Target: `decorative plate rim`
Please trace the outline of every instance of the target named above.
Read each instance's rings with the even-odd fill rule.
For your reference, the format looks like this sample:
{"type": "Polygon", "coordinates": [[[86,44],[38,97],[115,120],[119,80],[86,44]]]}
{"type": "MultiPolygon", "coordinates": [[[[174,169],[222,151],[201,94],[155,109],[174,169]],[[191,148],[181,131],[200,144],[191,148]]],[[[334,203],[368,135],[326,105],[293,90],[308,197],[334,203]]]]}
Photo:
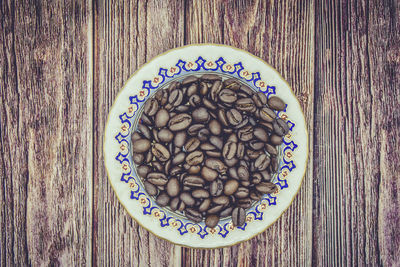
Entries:
{"type": "Polygon", "coordinates": [[[103,140],[103,153],[106,170],[109,182],[118,200],[130,216],[141,226],[158,237],[180,246],[194,248],[199,248],[203,249],[228,247],[251,239],[257,235],[263,232],[276,222],[291,205],[298,193],[304,180],[305,174],[307,170],[307,166],[309,157],[309,136],[304,114],[299,101],[288,83],[277,70],[262,59],[244,50],[230,46],[210,43],[205,43],[203,44],[194,44],[178,47],[167,51],[154,57],[139,68],[130,76],[119,91],[110,109],[107,118],[103,140]],[[127,208],[126,204],[121,199],[111,179],[110,171],[107,162],[106,144],[108,139],[107,132],[110,126],[110,119],[112,111],[114,110],[117,102],[121,95],[128,87],[129,82],[143,69],[156,61],[157,59],[174,51],[183,50],[189,47],[206,47],[204,46],[230,48],[251,57],[256,60],[269,67],[268,71],[272,71],[286,86],[290,90],[288,90],[292,95],[293,99],[297,102],[298,108],[301,112],[296,121],[301,117],[304,126],[299,130],[304,131],[305,140],[305,151],[306,153],[303,166],[304,169],[302,174],[297,174],[297,176],[301,176],[297,189],[292,194],[290,202],[286,203],[287,206],[282,207],[275,219],[264,227],[262,230],[258,230],[249,237],[244,239],[241,239],[236,242],[226,242],[226,244],[219,246],[196,246],[195,239],[189,241],[195,241],[188,244],[185,242],[180,243],[177,240],[161,236],[142,223],[139,218],[141,216],[134,216],[131,211],[127,208]]]}

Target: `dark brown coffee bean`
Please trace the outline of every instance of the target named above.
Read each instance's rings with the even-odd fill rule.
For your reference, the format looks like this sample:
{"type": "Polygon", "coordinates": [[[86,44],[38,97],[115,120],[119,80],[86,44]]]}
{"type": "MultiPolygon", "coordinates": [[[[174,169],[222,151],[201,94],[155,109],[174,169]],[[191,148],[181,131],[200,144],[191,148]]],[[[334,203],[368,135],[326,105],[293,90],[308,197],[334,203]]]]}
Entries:
{"type": "MultiPolygon", "coordinates": [[[[254,150],[259,150],[263,149],[264,145],[264,144],[267,145],[264,142],[262,142],[255,140],[253,140],[249,142],[250,149],[251,147],[254,150]]],[[[255,133],[254,134],[255,136],[255,133]]]]}
{"type": "Polygon", "coordinates": [[[235,104],[236,109],[240,111],[253,112],[256,110],[256,107],[252,99],[250,98],[241,98],[236,101],[235,104]]]}
{"type": "Polygon", "coordinates": [[[280,118],[273,122],[274,131],[277,135],[282,136],[286,135],[289,131],[290,130],[289,127],[285,121],[280,118]]]}
{"type": "Polygon", "coordinates": [[[204,128],[204,125],[202,124],[194,124],[192,125],[188,128],[187,133],[191,136],[197,136],[199,131],[204,128]]]}
{"type": "Polygon", "coordinates": [[[208,199],[204,199],[200,205],[199,207],[199,211],[202,212],[206,211],[210,207],[211,201],[211,200],[207,198],[208,199]]]}
{"type": "Polygon", "coordinates": [[[157,196],[156,201],[156,202],[159,206],[163,207],[167,205],[168,205],[170,199],[168,195],[165,193],[161,193],[161,194],[157,196]]]}
{"type": "Polygon", "coordinates": [[[184,146],[185,150],[188,152],[192,152],[198,148],[200,144],[200,140],[198,138],[194,138],[194,137],[188,140],[184,146]]]}
{"type": "Polygon", "coordinates": [[[200,141],[207,141],[210,134],[210,131],[208,129],[204,128],[200,130],[199,131],[197,135],[200,141]]]}
{"type": "Polygon", "coordinates": [[[273,122],[276,117],[276,113],[272,110],[266,107],[263,108],[259,110],[259,115],[260,119],[261,119],[267,122],[273,122]]]}
{"type": "Polygon", "coordinates": [[[222,77],[216,74],[203,74],[205,75],[201,76],[201,79],[209,81],[219,81],[217,80],[221,81],[222,79],[222,77]]]}
{"type": "Polygon", "coordinates": [[[207,190],[203,189],[197,189],[192,191],[192,196],[195,198],[208,198],[209,196],[209,192],[207,190]]]}
{"type": "Polygon", "coordinates": [[[144,137],[150,140],[152,138],[152,134],[150,130],[147,126],[143,124],[139,124],[138,127],[138,129],[144,137]]]}
{"type": "Polygon", "coordinates": [[[169,142],[173,140],[174,136],[174,134],[169,130],[164,128],[159,131],[157,135],[160,141],[163,142],[169,142]]]}
{"type": "Polygon", "coordinates": [[[223,148],[222,154],[225,159],[231,159],[236,155],[237,147],[237,143],[231,142],[226,142],[223,148]]]}
{"type": "Polygon", "coordinates": [[[192,75],[188,76],[181,82],[182,85],[186,85],[194,83],[199,79],[196,76],[192,75]]]}
{"type": "Polygon", "coordinates": [[[223,89],[219,92],[218,96],[220,100],[221,101],[225,103],[234,103],[237,99],[237,94],[233,91],[229,89],[223,89]]]}
{"type": "Polygon", "coordinates": [[[250,198],[255,201],[259,201],[263,196],[264,194],[260,192],[256,191],[250,193],[250,198]]]}
{"type": "Polygon", "coordinates": [[[217,101],[217,96],[219,92],[220,92],[222,88],[222,84],[221,81],[215,81],[212,86],[210,92],[211,99],[214,101],[217,101]]]}
{"type": "Polygon", "coordinates": [[[157,143],[153,145],[152,150],[153,155],[158,159],[163,162],[168,160],[170,157],[170,153],[166,147],[161,144],[157,143]]]}
{"type": "Polygon", "coordinates": [[[237,201],[237,205],[242,208],[245,209],[247,209],[251,207],[252,206],[252,202],[251,198],[242,198],[244,199],[240,199],[237,201]]]}
{"type": "Polygon", "coordinates": [[[245,153],[245,146],[243,142],[239,142],[237,148],[237,157],[238,159],[242,159],[245,153]]]}
{"type": "Polygon", "coordinates": [[[171,131],[180,131],[186,129],[190,125],[192,121],[192,117],[190,115],[182,113],[182,114],[175,115],[175,116],[171,118],[168,124],[169,127],[171,131]]]}
{"type": "Polygon", "coordinates": [[[230,78],[226,80],[225,80],[223,84],[224,84],[224,87],[230,89],[234,91],[237,91],[240,87],[240,85],[235,78],[230,78]]]}
{"type": "Polygon", "coordinates": [[[233,225],[238,226],[242,226],[245,222],[246,216],[245,209],[238,207],[234,209],[233,208],[232,215],[232,219],[233,225]]]}
{"type": "Polygon", "coordinates": [[[281,145],[283,141],[283,138],[280,136],[274,134],[272,135],[271,135],[270,139],[270,143],[273,145],[281,145]]]}
{"type": "Polygon", "coordinates": [[[145,189],[147,193],[151,196],[157,195],[158,191],[157,187],[152,184],[149,182],[145,181],[144,184],[145,189]]]}
{"type": "Polygon", "coordinates": [[[150,148],[150,141],[146,139],[139,139],[134,142],[133,141],[132,147],[132,151],[135,153],[142,153],[148,151],[150,148]]]}
{"type": "Polygon", "coordinates": [[[246,151],[246,155],[247,155],[249,159],[253,160],[257,159],[260,155],[264,153],[262,150],[257,150],[247,149],[246,151]]]}
{"type": "Polygon", "coordinates": [[[256,138],[264,142],[267,142],[268,140],[268,136],[267,132],[262,128],[259,127],[255,128],[253,133],[256,138]]]}
{"type": "Polygon", "coordinates": [[[281,111],[285,109],[286,105],[281,99],[275,96],[269,98],[268,102],[268,106],[276,110],[281,111]]]}
{"type": "Polygon", "coordinates": [[[151,98],[147,100],[144,106],[144,113],[149,116],[154,116],[158,110],[159,109],[159,105],[158,101],[154,98],[151,98]]]}
{"type": "Polygon", "coordinates": [[[205,122],[209,120],[210,116],[208,112],[204,107],[200,107],[200,108],[195,109],[192,114],[194,122],[205,122]]]}
{"type": "Polygon", "coordinates": [[[234,126],[237,125],[242,122],[243,118],[241,114],[238,110],[234,109],[231,109],[226,112],[226,116],[229,124],[234,125],[234,126]]]}
{"type": "Polygon", "coordinates": [[[159,109],[155,116],[155,126],[159,128],[161,128],[167,125],[169,118],[170,118],[169,115],[168,111],[165,109],[159,109]]]}
{"type": "Polygon", "coordinates": [[[163,166],[160,162],[156,161],[155,161],[151,162],[151,163],[155,171],[159,172],[163,172],[163,166]]]}
{"type": "Polygon", "coordinates": [[[267,98],[265,94],[261,92],[257,92],[259,93],[254,94],[252,98],[257,107],[261,108],[262,107],[266,104],[267,104],[267,98]]]}
{"type": "Polygon", "coordinates": [[[259,124],[264,127],[264,128],[268,133],[272,133],[273,131],[273,127],[272,123],[268,122],[260,121],[259,124]]]}
{"type": "Polygon", "coordinates": [[[170,206],[173,211],[176,211],[177,210],[179,206],[181,201],[179,197],[177,197],[173,198],[170,202],[170,206]]]}
{"type": "Polygon", "coordinates": [[[234,157],[234,158],[227,160],[229,159],[224,159],[224,161],[228,167],[233,167],[238,161],[238,159],[234,157]]]}
{"type": "Polygon", "coordinates": [[[180,190],[180,187],[178,179],[174,178],[171,178],[168,182],[166,186],[166,189],[169,196],[174,197],[178,195],[180,190]]]}
{"type": "Polygon", "coordinates": [[[144,160],[144,155],[139,153],[134,153],[132,156],[134,162],[138,165],[142,164],[144,160]]]}
{"type": "Polygon", "coordinates": [[[208,92],[208,88],[207,83],[203,82],[201,82],[200,85],[200,95],[204,95],[203,96],[207,94],[208,92]]]}
{"type": "Polygon", "coordinates": [[[149,150],[146,155],[145,159],[146,163],[150,163],[151,162],[153,158],[153,154],[152,154],[151,150],[149,150]]]}
{"type": "Polygon", "coordinates": [[[200,151],[194,151],[187,155],[186,160],[187,164],[191,165],[197,165],[202,163],[204,159],[204,156],[202,152],[200,151]]]}
{"type": "Polygon", "coordinates": [[[185,212],[185,216],[189,219],[197,223],[201,222],[202,220],[202,214],[194,209],[188,208],[186,208],[185,212]]]}
{"type": "Polygon", "coordinates": [[[210,185],[210,194],[213,196],[218,196],[222,194],[224,187],[223,182],[221,180],[217,179],[218,180],[214,180],[210,185]]]}
{"type": "Polygon", "coordinates": [[[180,175],[183,171],[182,167],[179,166],[175,166],[171,168],[169,172],[169,175],[172,176],[176,176],[180,175]]]}
{"type": "Polygon", "coordinates": [[[191,195],[191,194],[187,192],[183,192],[180,196],[180,199],[188,206],[193,206],[195,204],[195,200],[191,195]]]}
{"type": "Polygon", "coordinates": [[[168,97],[164,97],[166,96],[164,95],[169,93],[165,90],[158,90],[155,94],[154,98],[159,101],[161,106],[163,106],[166,102],[168,97]],[[164,98],[166,98],[165,101],[164,103],[164,98]]]}
{"type": "Polygon", "coordinates": [[[248,141],[252,139],[253,137],[253,130],[252,126],[248,125],[250,126],[246,126],[238,130],[238,136],[240,140],[244,141],[248,141]]]}
{"type": "Polygon", "coordinates": [[[190,168],[186,171],[190,174],[198,174],[201,170],[201,166],[197,165],[195,166],[190,166],[190,168]]]}
{"type": "Polygon", "coordinates": [[[152,131],[152,136],[157,143],[161,142],[160,141],[158,137],[158,130],[155,128],[153,128],[152,131]]]}
{"type": "MultiPolygon", "coordinates": [[[[207,99],[208,98],[203,98],[203,105],[209,110],[215,110],[217,109],[217,105],[213,102],[207,99]]],[[[210,114],[211,116],[211,113],[210,114]]]]}
{"type": "Polygon", "coordinates": [[[150,171],[151,170],[149,166],[145,165],[141,165],[143,166],[139,166],[137,169],[137,171],[138,175],[142,177],[143,178],[147,177],[147,175],[150,171]]]}
{"type": "Polygon", "coordinates": [[[242,92],[248,95],[249,96],[253,96],[251,95],[255,94],[255,91],[253,90],[249,87],[245,85],[241,85],[240,90],[242,92]]]}
{"type": "Polygon", "coordinates": [[[259,184],[263,179],[263,175],[262,177],[261,173],[255,173],[252,175],[251,182],[251,183],[257,185],[255,184],[259,184]]]}
{"type": "Polygon", "coordinates": [[[217,205],[207,210],[207,213],[210,214],[215,214],[222,210],[224,207],[224,205],[217,205]]]}
{"type": "Polygon", "coordinates": [[[224,188],[224,194],[228,196],[234,194],[237,190],[239,186],[239,182],[237,180],[233,179],[226,181],[224,188]]]}
{"type": "Polygon", "coordinates": [[[270,182],[272,178],[270,174],[267,170],[262,171],[261,173],[263,180],[263,181],[270,182]]]}
{"type": "Polygon", "coordinates": [[[237,188],[237,190],[235,194],[235,197],[240,199],[242,198],[246,198],[249,194],[249,189],[248,189],[245,187],[241,187],[237,188]]]}
{"type": "Polygon", "coordinates": [[[183,130],[182,132],[179,132],[175,134],[174,141],[174,145],[177,147],[183,147],[184,143],[185,145],[186,138],[186,134],[183,130]]]}
{"type": "Polygon", "coordinates": [[[250,175],[247,167],[245,166],[239,166],[237,171],[239,179],[242,180],[249,180],[250,175]]]}
{"type": "Polygon", "coordinates": [[[182,90],[178,89],[174,89],[170,94],[168,100],[168,101],[171,105],[175,107],[179,106],[182,102],[183,98],[183,95],[182,90]]]}
{"type": "Polygon", "coordinates": [[[243,119],[239,124],[234,127],[235,129],[239,129],[247,125],[248,125],[249,120],[247,116],[245,117],[243,117],[243,119]]]}
{"type": "Polygon", "coordinates": [[[274,183],[268,182],[261,182],[260,184],[256,185],[256,189],[260,192],[266,194],[271,194],[277,191],[277,187],[274,183]]]}
{"type": "Polygon", "coordinates": [[[205,179],[204,181],[201,177],[193,175],[187,175],[183,180],[183,184],[184,186],[195,187],[203,187],[205,183],[205,179]]]}
{"type": "Polygon", "coordinates": [[[217,205],[225,205],[229,203],[229,198],[227,196],[221,195],[223,196],[214,197],[212,200],[212,202],[216,204],[217,205]]]}
{"type": "Polygon", "coordinates": [[[170,93],[177,88],[181,87],[180,86],[180,83],[176,81],[172,81],[169,85],[167,89],[165,90],[168,91],[170,93]]]}
{"type": "Polygon", "coordinates": [[[199,95],[196,94],[192,95],[189,99],[189,103],[192,107],[196,107],[201,103],[201,99],[199,95]]]}
{"type": "Polygon", "coordinates": [[[142,137],[140,134],[141,133],[136,132],[134,132],[131,137],[133,143],[134,142],[138,140],[143,138],[142,137]]]}
{"type": "Polygon", "coordinates": [[[204,151],[216,150],[217,148],[213,145],[209,143],[204,143],[200,145],[200,149],[204,151]]]}
{"type": "Polygon", "coordinates": [[[277,159],[276,158],[272,158],[271,161],[270,168],[272,169],[270,169],[272,173],[276,173],[277,172],[279,168],[279,164],[277,159]]]}
{"type": "Polygon", "coordinates": [[[187,97],[189,97],[189,98],[194,95],[197,94],[197,90],[198,90],[197,84],[193,84],[189,86],[186,93],[187,97]]]}
{"type": "Polygon", "coordinates": [[[147,181],[153,184],[154,185],[163,185],[167,184],[168,180],[165,174],[160,172],[152,172],[147,174],[147,181]]]}
{"type": "Polygon", "coordinates": [[[218,176],[218,172],[206,166],[203,166],[201,170],[201,174],[202,178],[209,182],[211,182],[215,180],[218,176]]]}
{"type": "Polygon", "coordinates": [[[145,125],[152,126],[154,124],[153,121],[153,120],[143,113],[141,117],[139,122],[142,123],[147,124],[145,125]]]}
{"type": "Polygon", "coordinates": [[[226,173],[227,169],[226,165],[220,160],[216,158],[207,158],[205,162],[205,166],[214,170],[215,170],[220,173],[226,173]]]}
{"type": "Polygon", "coordinates": [[[262,171],[266,169],[269,165],[271,161],[270,157],[269,156],[265,154],[261,154],[256,160],[254,164],[255,168],[259,171],[262,171]]]}
{"type": "Polygon", "coordinates": [[[217,158],[222,157],[222,153],[218,151],[205,151],[205,154],[210,157],[215,158],[217,158]]]}
{"type": "Polygon", "coordinates": [[[274,156],[274,157],[278,155],[278,153],[277,149],[273,146],[267,143],[266,145],[265,143],[265,148],[268,153],[272,156],[274,156]]]}
{"type": "Polygon", "coordinates": [[[217,136],[221,134],[221,129],[222,131],[221,124],[216,120],[211,120],[208,127],[209,127],[209,129],[212,134],[217,136]]]}
{"type": "Polygon", "coordinates": [[[218,224],[219,220],[219,216],[215,215],[208,215],[205,220],[205,223],[207,227],[212,228],[213,228],[218,224]]]}
{"type": "Polygon", "coordinates": [[[221,125],[228,127],[229,125],[225,111],[223,109],[219,109],[218,112],[218,117],[219,121],[223,124],[221,125]]]}

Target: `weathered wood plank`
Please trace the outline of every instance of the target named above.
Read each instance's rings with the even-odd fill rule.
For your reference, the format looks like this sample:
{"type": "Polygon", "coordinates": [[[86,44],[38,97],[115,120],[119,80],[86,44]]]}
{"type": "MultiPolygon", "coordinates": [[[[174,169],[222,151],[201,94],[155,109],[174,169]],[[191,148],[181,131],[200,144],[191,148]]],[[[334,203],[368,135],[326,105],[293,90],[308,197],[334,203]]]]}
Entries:
{"type": "Polygon", "coordinates": [[[400,169],[398,148],[400,144],[399,128],[400,92],[397,87],[400,79],[399,56],[399,11],[397,1],[364,1],[317,1],[316,20],[316,104],[314,142],[314,177],[319,179],[314,184],[315,194],[313,224],[313,265],[360,266],[394,266],[399,264],[400,246],[399,188],[400,182],[392,176],[400,169]]]}
{"type": "Polygon", "coordinates": [[[119,90],[136,69],[155,56],[172,48],[183,45],[183,28],[184,10],[183,1],[138,1],[133,3],[129,1],[97,1],[95,5],[95,40],[97,44],[95,54],[94,121],[94,184],[95,197],[94,212],[94,240],[93,244],[94,256],[94,264],[104,266],[114,265],[127,266],[177,266],[180,262],[180,248],[156,237],[138,225],[128,214],[119,202],[108,181],[103,159],[103,134],[108,113],[119,90]]]}
{"type": "MultiPolygon", "coordinates": [[[[223,43],[244,49],[264,59],[277,69],[287,80],[300,100],[309,126],[310,138],[310,150],[312,154],[314,67],[314,7],[311,1],[294,2],[290,1],[235,1],[228,5],[221,1],[210,3],[206,1],[194,1],[187,4],[186,16],[188,22],[185,33],[188,43],[205,42],[223,43]]],[[[182,257],[185,264],[196,266],[212,266],[216,265],[231,266],[254,266],[277,265],[287,266],[311,264],[312,216],[312,157],[309,163],[309,167],[301,189],[298,195],[291,206],[278,221],[264,233],[251,240],[229,248],[209,250],[184,249],[182,257]]]]}
{"type": "Polygon", "coordinates": [[[1,1],[0,20],[0,141],[1,145],[0,166],[2,185],[0,189],[1,202],[0,237],[1,241],[0,258],[1,266],[52,265],[86,265],[91,263],[91,191],[92,187],[91,170],[91,94],[90,45],[91,14],[90,3],[83,1],[66,1],[60,2],[44,1],[32,3],[25,1],[1,1]]]}

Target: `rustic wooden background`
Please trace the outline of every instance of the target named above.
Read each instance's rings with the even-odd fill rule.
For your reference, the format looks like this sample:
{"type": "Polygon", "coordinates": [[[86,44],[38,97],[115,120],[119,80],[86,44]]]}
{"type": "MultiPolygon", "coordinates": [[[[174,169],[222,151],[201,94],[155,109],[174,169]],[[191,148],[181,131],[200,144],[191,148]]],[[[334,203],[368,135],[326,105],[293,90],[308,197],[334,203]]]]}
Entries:
{"type": "Polygon", "coordinates": [[[400,264],[400,16],[399,0],[378,0],[228,1],[155,0],[151,1],[60,0],[56,1],[0,0],[0,173],[1,177],[0,198],[0,266],[51,265],[79,266],[84,265],[115,266],[269,266],[273,265],[290,266],[392,266],[400,264]],[[159,239],[142,228],[130,218],[118,201],[107,179],[102,154],[102,141],[107,114],[120,88],[132,73],[151,58],[169,49],[187,44],[205,42],[226,44],[247,50],[269,62],[286,78],[300,100],[307,120],[310,136],[310,158],[304,183],[293,204],[274,225],[254,239],[229,248],[210,250],[186,249],[159,239]]]}

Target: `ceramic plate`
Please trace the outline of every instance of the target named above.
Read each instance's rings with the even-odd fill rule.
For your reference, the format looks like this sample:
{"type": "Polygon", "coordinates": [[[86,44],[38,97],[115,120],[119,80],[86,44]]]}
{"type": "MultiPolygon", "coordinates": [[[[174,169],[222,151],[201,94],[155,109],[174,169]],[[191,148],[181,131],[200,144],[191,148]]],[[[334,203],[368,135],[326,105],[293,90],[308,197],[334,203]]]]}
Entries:
{"type": "Polygon", "coordinates": [[[229,246],[249,239],[262,232],[269,226],[274,223],[289,206],[297,193],[301,184],[305,172],[308,153],[308,138],[304,116],[298,101],[287,83],[278,72],[261,59],[245,51],[228,46],[203,44],[187,46],[174,49],[156,57],[139,69],[127,82],[118,95],[109,114],[105,132],[104,147],[104,156],[110,182],[119,200],[131,216],[142,226],[159,237],[180,245],[199,248],[211,248],[229,246]],[[265,93],[268,98],[275,95],[284,100],[287,104],[286,109],[277,114],[289,124],[290,130],[279,149],[280,153],[280,159],[279,172],[273,177],[273,181],[279,188],[278,192],[271,194],[267,194],[255,205],[247,211],[245,224],[241,227],[234,227],[230,218],[222,219],[215,228],[207,228],[203,222],[196,224],[182,216],[164,208],[158,207],[153,198],[147,195],[139,178],[132,160],[131,147],[131,133],[135,130],[144,102],[159,89],[172,80],[179,80],[188,75],[201,75],[205,73],[218,73],[223,76],[236,78],[257,91],[265,93]]]}

